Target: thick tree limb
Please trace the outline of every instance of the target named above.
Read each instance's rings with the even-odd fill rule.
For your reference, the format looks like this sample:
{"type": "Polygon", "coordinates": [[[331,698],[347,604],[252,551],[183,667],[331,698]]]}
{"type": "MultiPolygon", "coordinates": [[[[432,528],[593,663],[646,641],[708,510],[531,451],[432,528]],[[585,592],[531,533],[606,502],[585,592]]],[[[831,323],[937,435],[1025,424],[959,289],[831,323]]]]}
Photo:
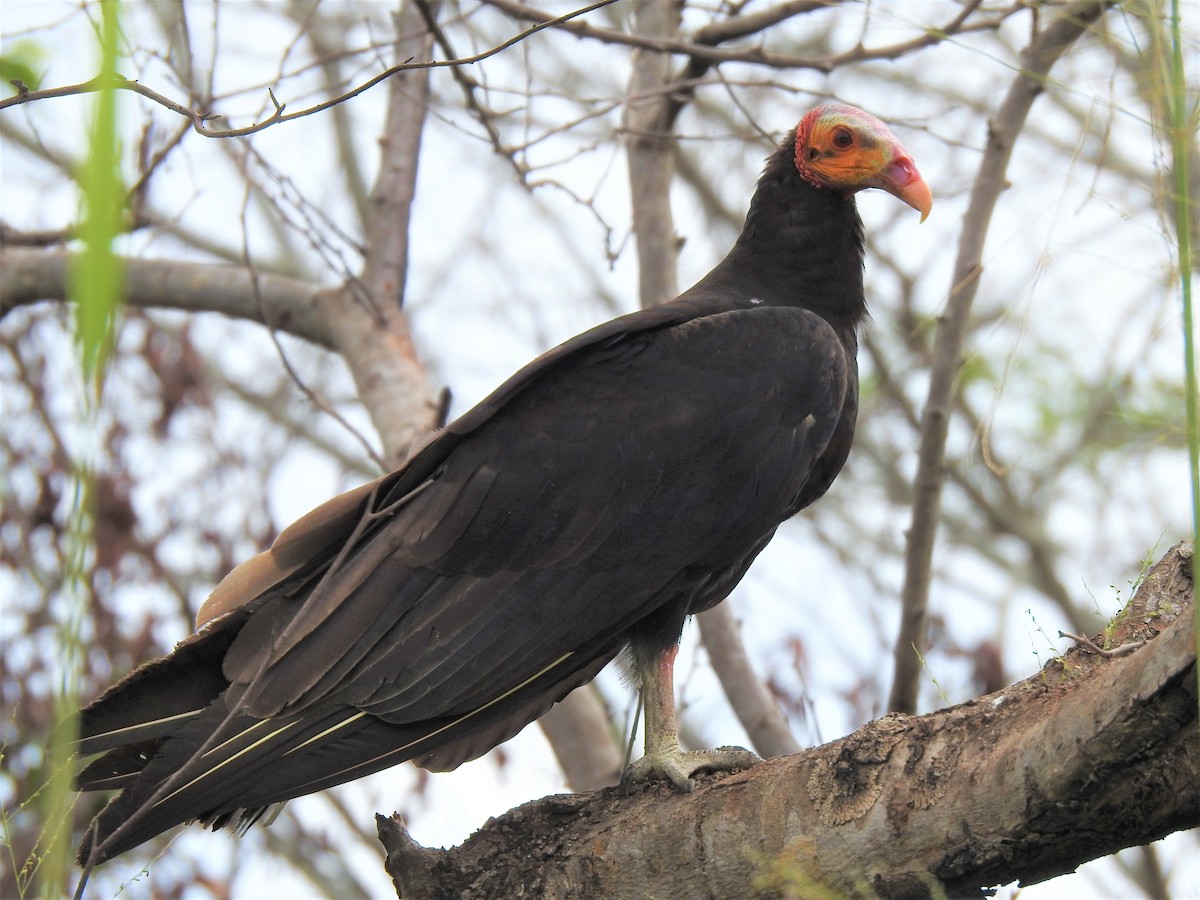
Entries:
{"type": "MultiPolygon", "coordinates": [[[[1148,638],[1146,645],[1125,657],[1105,658],[1080,647],[1052,660],[1035,676],[989,696],[918,718],[892,714],[839,741],[704,784],[687,796],[658,784],[627,797],[614,788],[588,795],[546,797],[489,822],[460,847],[428,856],[408,884],[406,897],[593,896],[697,898],[771,896],[828,896],[924,897],[939,890],[956,897],[996,883],[1044,881],[1094,858],[1200,824],[1200,758],[1191,598],[1192,549],[1180,544],[1156,565],[1103,640],[1114,645],[1148,638]]],[[[393,875],[417,852],[397,835],[398,819],[381,831],[393,875]]]]}
{"type": "MultiPolygon", "coordinates": [[[[319,309],[320,286],[298,279],[255,272],[244,267],[159,260],[126,258],[122,263],[126,280],[126,302],[136,307],[177,309],[194,312],[219,312],[231,317],[257,322],[328,348],[333,340],[319,309]]],[[[8,247],[0,250],[0,318],[16,307],[44,301],[70,300],[69,267],[72,255],[64,250],[36,250],[8,247]]]]}
{"type": "Polygon", "coordinates": [[[966,212],[946,310],[939,319],[930,380],[922,416],[917,473],[914,477],[914,505],[907,539],[900,629],[895,646],[895,673],[888,706],[893,711],[912,713],[916,709],[921,667],[920,655],[924,647],[933,553],[944,477],[945,446],[970,313],[982,271],[983,249],[993,210],[1006,185],[1006,167],[1034,100],[1044,91],[1046,75],[1064,52],[1100,18],[1112,0],[1077,0],[1066,7],[1058,18],[1034,37],[1021,56],[1021,70],[989,125],[988,138],[966,212]]]}

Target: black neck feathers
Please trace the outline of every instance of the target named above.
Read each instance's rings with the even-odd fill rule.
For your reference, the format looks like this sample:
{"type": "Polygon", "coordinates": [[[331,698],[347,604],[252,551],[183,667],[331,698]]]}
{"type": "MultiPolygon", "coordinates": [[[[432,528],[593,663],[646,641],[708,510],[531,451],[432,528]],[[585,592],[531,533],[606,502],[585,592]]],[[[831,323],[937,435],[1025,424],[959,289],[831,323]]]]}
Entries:
{"type": "Polygon", "coordinates": [[[726,258],[691,291],[717,292],[744,303],[753,300],[774,305],[791,305],[812,309],[836,325],[853,327],[867,314],[863,288],[864,237],[853,197],[807,183],[794,165],[794,131],[769,158],[754,194],[741,235],[726,258]]]}

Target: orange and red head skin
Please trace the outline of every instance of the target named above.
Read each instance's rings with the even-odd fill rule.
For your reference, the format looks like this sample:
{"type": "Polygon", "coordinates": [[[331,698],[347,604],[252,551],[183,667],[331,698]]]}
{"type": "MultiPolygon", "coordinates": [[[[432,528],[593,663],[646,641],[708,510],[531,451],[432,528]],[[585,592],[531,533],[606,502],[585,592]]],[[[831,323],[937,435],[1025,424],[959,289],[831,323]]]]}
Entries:
{"type": "Polygon", "coordinates": [[[838,104],[828,104],[812,109],[796,128],[795,165],[802,177],[815,186],[839,191],[847,196],[867,188],[879,188],[892,194],[921,213],[921,222],[927,217],[932,205],[932,195],[905,148],[886,125],[875,117],[854,107],[838,104]]]}

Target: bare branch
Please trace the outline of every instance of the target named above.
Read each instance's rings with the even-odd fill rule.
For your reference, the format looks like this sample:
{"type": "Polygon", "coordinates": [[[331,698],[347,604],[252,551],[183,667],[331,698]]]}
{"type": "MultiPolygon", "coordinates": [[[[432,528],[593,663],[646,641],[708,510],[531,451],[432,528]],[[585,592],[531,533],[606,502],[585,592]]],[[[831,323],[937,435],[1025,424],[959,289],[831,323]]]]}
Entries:
{"type": "Polygon", "coordinates": [[[5,222],[0,221],[0,246],[48,247],[62,245],[77,237],[78,228],[74,226],[56,229],[20,230],[11,226],[5,222]]]}
{"type": "MultiPolygon", "coordinates": [[[[402,308],[407,277],[410,217],[416,186],[417,166],[429,95],[429,74],[427,68],[399,73],[389,85],[388,113],[380,144],[382,161],[370,195],[364,264],[361,274],[329,299],[339,315],[328,320],[340,351],[350,368],[359,393],[383,442],[384,455],[391,464],[401,464],[417,439],[436,428],[439,404],[415,346],[402,308]]],[[[426,59],[433,43],[413,2],[404,2],[397,16],[396,58],[426,59]]]]}
{"type": "MultiPolygon", "coordinates": [[[[225,262],[241,266],[244,254],[242,248],[231,244],[220,234],[210,233],[183,223],[177,214],[160,211],[146,204],[137,210],[137,220],[129,219],[121,227],[131,231],[145,227],[177,239],[193,249],[225,262]]],[[[0,118],[0,137],[24,149],[37,158],[56,168],[68,179],[76,180],[82,161],[49,148],[36,137],[20,129],[12,127],[9,120],[0,118]]],[[[10,227],[0,227],[0,245],[19,246],[51,246],[75,238],[75,225],[63,228],[40,232],[19,231],[10,227]],[[42,240],[33,242],[29,238],[30,234],[42,240]]],[[[265,259],[260,255],[256,260],[257,269],[292,278],[299,268],[292,259],[281,256],[265,259]]],[[[274,220],[269,218],[268,224],[274,224],[274,220]]]]}
{"type": "Polygon", "coordinates": [[[618,780],[624,763],[622,751],[610,725],[608,713],[598,696],[597,688],[590,684],[576,689],[537,722],[550,744],[571,789],[577,791],[594,790],[614,784],[618,780]]]}
{"type": "MultiPolygon", "coordinates": [[[[279,338],[276,329],[270,329],[269,334],[281,363],[291,380],[314,407],[335,421],[358,442],[367,456],[378,467],[379,471],[386,471],[388,467],[386,462],[377,452],[367,437],[363,434],[304,380],[293,365],[279,338]]],[[[261,309],[264,304],[258,280],[258,274],[253,268],[247,255],[247,266],[252,272],[251,284],[257,303],[261,309]]]]}
{"type": "MultiPolygon", "coordinates": [[[[126,276],[126,301],[134,306],[176,309],[197,312],[215,312],[265,325],[329,348],[333,340],[318,308],[319,286],[299,279],[253,272],[241,267],[146,259],[127,258],[122,263],[126,276]]],[[[69,270],[73,253],[7,248],[0,250],[0,318],[16,307],[48,300],[70,300],[69,270]]]]}
{"type": "MultiPolygon", "coordinates": [[[[354,133],[348,107],[340,104],[333,108],[331,126],[336,141],[338,169],[357,211],[360,224],[365,232],[369,216],[368,190],[361,167],[360,156],[354,140],[354,133]]],[[[305,29],[305,36],[311,45],[320,65],[326,88],[331,94],[341,82],[340,60],[334,40],[333,29],[319,20],[305,29]]],[[[316,7],[307,9],[289,4],[285,9],[297,19],[302,14],[311,15],[316,7]]]]}
{"type": "Polygon", "coordinates": [[[1005,170],[1034,100],[1043,92],[1048,71],[1066,50],[1112,5],[1111,0],[1078,0],[1066,7],[1056,20],[1035,36],[1023,53],[1021,70],[990,124],[987,144],[973,187],[961,237],[946,312],[941,316],[935,344],[933,367],[922,418],[918,468],[914,481],[914,505],[907,540],[901,623],[895,651],[895,674],[889,702],[890,711],[915,712],[921,671],[920,652],[924,646],[933,553],[944,475],[946,438],[971,307],[981,274],[983,247],[993,211],[1006,184],[1005,170]]]}
{"type": "Polygon", "coordinates": [[[296,112],[286,113],[286,104],[269,95],[275,111],[265,120],[245,127],[217,130],[205,126],[222,115],[190,108],[134,80],[121,77],[107,85],[99,77],[77,84],[37,90],[18,85],[18,94],[0,101],[0,110],[30,102],[94,92],[106,88],[135,92],[188,119],[197,133],[210,138],[240,137],[253,134],[275,125],[314,114],[348,101],[400,72],[416,69],[461,67],[489,59],[544,29],[559,27],[578,37],[700,59],[710,66],[726,62],[747,62],[778,69],[811,69],[827,73],[848,63],[893,59],[936,44],[955,34],[992,30],[1025,4],[1018,3],[974,24],[966,21],[981,3],[971,2],[945,26],[928,28],[923,35],[903,42],[871,48],[860,45],[842,53],[815,57],[803,57],[769,53],[757,47],[731,50],[720,49],[715,44],[760,32],[786,19],[830,5],[822,2],[793,2],[750,16],[738,17],[700,29],[692,41],[628,34],[572,21],[617,1],[603,0],[557,17],[510,0],[484,0],[514,18],[535,21],[535,25],[479,54],[442,60],[412,61],[392,66],[352,90],[296,112]]]}
{"type": "Polygon", "coordinates": [[[1115,648],[1109,649],[1102,648],[1085,635],[1077,635],[1071,632],[1059,631],[1059,636],[1073,640],[1088,650],[1106,658],[1115,658],[1127,655],[1134,652],[1147,642],[1144,639],[1121,645],[1115,648]]]}
{"type": "MultiPolygon", "coordinates": [[[[633,225],[639,261],[639,301],[644,308],[666,302],[678,294],[677,267],[679,240],[675,230],[670,200],[673,165],[672,143],[668,118],[668,98],[661,90],[671,82],[670,58],[640,48],[634,52],[625,123],[633,225]]],[[[634,26],[637,33],[652,37],[674,37],[680,24],[680,10],[675,0],[637,0],[634,10],[634,26]]]]}
{"type": "Polygon", "coordinates": [[[27,103],[60,97],[92,93],[107,89],[124,90],[139,94],[178,114],[198,123],[213,118],[212,114],[199,113],[137,82],[118,75],[115,80],[107,83],[99,76],[88,81],[76,84],[43,89],[18,91],[15,96],[0,100],[0,110],[27,103]]]}
{"type": "MultiPolygon", "coordinates": [[[[453,67],[449,71],[462,90],[467,109],[482,126],[495,153],[513,166],[519,182],[529,187],[526,180],[528,173],[508,147],[505,146],[499,129],[493,120],[492,112],[485,108],[478,95],[481,84],[467,73],[463,67],[453,67]]],[[[426,24],[444,54],[452,58],[457,56],[448,37],[437,22],[433,9],[427,0],[412,0],[421,13],[426,24]]]]}
{"type": "Polygon", "coordinates": [[[354,98],[398,73],[416,69],[450,68],[477,63],[500,53],[540,31],[563,24],[573,19],[612,4],[617,0],[601,0],[588,6],[541,22],[481,53],[457,59],[407,62],[392,66],[357,87],[334,98],[293,113],[285,113],[286,104],[277,102],[274,93],[269,93],[275,111],[265,120],[246,127],[212,131],[204,124],[218,118],[218,114],[191,109],[138,82],[120,77],[108,84],[98,77],[83,83],[34,91],[29,90],[19,91],[15,96],[0,100],[0,110],[30,102],[66,96],[90,93],[105,89],[125,90],[139,94],[190,120],[195,131],[205,137],[218,138],[241,137],[259,132],[274,125],[315,114],[354,98]]]}
{"type": "Polygon", "coordinates": [[[758,754],[768,758],[796,753],[801,749],[775,699],[754,670],[740,635],[740,628],[727,601],[697,616],[703,642],[715,671],[732,708],[750,737],[753,747],[758,754]]]}
{"type": "Polygon", "coordinates": [[[751,13],[740,12],[727,18],[710,23],[698,29],[693,36],[694,42],[707,46],[713,46],[763,32],[791,18],[830,8],[839,4],[841,0],[788,0],[751,13]]]}
{"type": "MultiPolygon", "coordinates": [[[[374,305],[374,314],[383,316],[403,306],[407,276],[411,211],[415,196],[420,146],[428,108],[429,88],[429,70],[412,70],[397,74],[389,83],[387,116],[380,141],[381,155],[379,171],[370,193],[366,229],[364,266],[358,281],[367,302],[374,305]]],[[[397,22],[399,37],[396,44],[397,55],[420,59],[427,58],[432,48],[432,34],[427,32],[414,8],[425,9],[421,0],[402,3],[397,22]]]]}
{"type": "MultiPolygon", "coordinates": [[[[582,39],[587,38],[610,44],[625,45],[666,54],[682,55],[713,65],[735,62],[748,63],[781,70],[807,69],[827,73],[847,64],[867,61],[896,59],[918,50],[933,46],[956,34],[995,30],[1009,16],[1026,7],[1022,2],[1014,4],[974,23],[960,22],[961,12],[944,26],[928,28],[921,36],[894,44],[875,47],[856,46],[841,53],[807,57],[768,52],[759,46],[728,49],[707,45],[697,40],[702,33],[710,41],[726,40],[743,37],[774,24],[768,11],[741,24],[735,18],[706,32],[702,29],[693,40],[662,38],[601,28],[582,22],[559,22],[560,29],[582,39]]],[[[515,18],[549,24],[556,21],[550,15],[516,0],[482,0],[487,4],[515,18]]],[[[784,19],[812,10],[807,3],[786,4],[784,19]]],[[[973,13],[980,4],[973,1],[967,5],[967,13],[973,13]]]]}

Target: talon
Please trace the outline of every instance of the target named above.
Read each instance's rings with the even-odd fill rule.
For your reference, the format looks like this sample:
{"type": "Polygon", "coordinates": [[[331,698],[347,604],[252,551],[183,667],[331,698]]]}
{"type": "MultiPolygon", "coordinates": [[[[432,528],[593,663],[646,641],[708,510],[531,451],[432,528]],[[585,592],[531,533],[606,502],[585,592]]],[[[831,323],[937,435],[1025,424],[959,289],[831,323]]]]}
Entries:
{"type": "Polygon", "coordinates": [[[621,779],[621,788],[627,792],[634,783],[658,779],[668,780],[686,794],[695,790],[694,774],[700,770],[724,772],[749,768],[761,760],[753,753],[741,747],[724,746],[712,750],[684,751],[679,748],[674,700],[673,667],[677,644],[642,656],[635,655],[635,669],[638,673],[645,716],[645,755],[627,768],[621,779]]]}
{"type": "Polygon", "coordinates": [[[621,780],[622,789],[628,790],[632,784],[660,778],[671,781],[677,788],[686,793],[693,792],[696,782],[691,776],[700,771],[711,771],[724,772],[749,768],[761,760],[751,751],[738,747],[723,747],[712,750],[684,752],[676,746],[672,748],[660,748],[636,761],[624,773],[621,780]]]}

